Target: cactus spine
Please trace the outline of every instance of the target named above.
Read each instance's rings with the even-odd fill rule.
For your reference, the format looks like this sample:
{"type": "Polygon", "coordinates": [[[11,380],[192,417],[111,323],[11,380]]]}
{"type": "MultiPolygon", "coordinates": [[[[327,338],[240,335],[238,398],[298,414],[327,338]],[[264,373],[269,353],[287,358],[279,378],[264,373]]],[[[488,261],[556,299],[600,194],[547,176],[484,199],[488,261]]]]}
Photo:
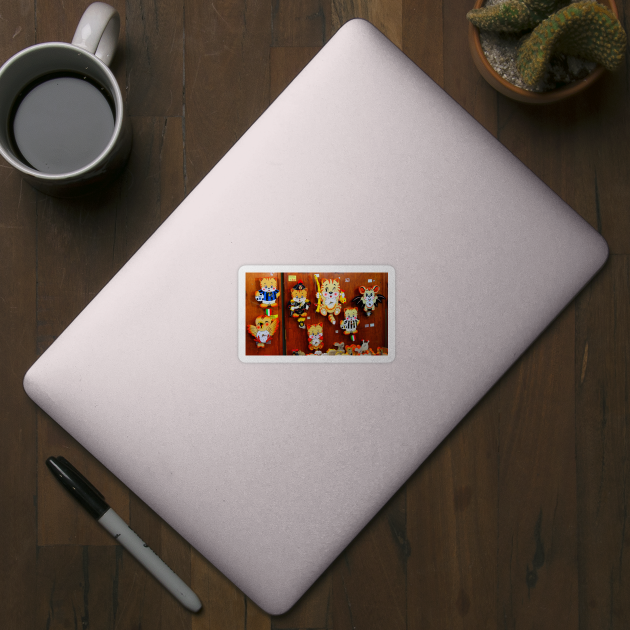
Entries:
{"type": "Polygon", "coordinates": [[[597,3],[586,0],[568,5],[541,22],[532,32],[520,47],[517,59],[517,68],[523,79],[528,85],[533,85],[543,78],[551,56],[555,53],[568,54],[598,63],[610,70],[616,69],[620,64],[624,55],[627,41],[626,34],[614,14],[607,8],[597,3]]]}
{"type": "Polygon", "coordinates": [[[468,11],[467,18],[480,29],[499,32],[514,33],[532,29],[552,13],[566,4],[568,0],[508,0],[502,3],[468,11]]]}

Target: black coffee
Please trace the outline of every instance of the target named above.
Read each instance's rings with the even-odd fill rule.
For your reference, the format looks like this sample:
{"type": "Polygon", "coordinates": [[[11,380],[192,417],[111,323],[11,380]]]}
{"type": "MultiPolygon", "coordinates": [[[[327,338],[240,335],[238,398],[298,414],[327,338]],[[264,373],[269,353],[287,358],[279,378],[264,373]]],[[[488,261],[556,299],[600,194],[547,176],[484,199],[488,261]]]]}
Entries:
{"type": "Polygon", "coordinates": [[[114,109],[111,97],[105,88],[79,75],[68,74],[47,76],[32,83],[23,90],[14,104],[11,130],[16,152],[21,159],[35,169],[44,173],[57,174],[72,172],[84,167],[98,157],[106,147],[112,137],[114,129],[114,109]]]}

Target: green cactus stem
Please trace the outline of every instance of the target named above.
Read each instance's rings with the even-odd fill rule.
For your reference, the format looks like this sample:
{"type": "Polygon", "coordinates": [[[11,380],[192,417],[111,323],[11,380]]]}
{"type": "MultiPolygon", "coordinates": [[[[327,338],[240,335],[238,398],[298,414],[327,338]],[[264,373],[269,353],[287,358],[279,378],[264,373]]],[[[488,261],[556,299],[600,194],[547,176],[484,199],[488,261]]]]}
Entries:
{"type": "Polygon", "coordinates": [[[519,32],[533,28],[555,11],[567,4],[568,0],[507,0],[502,3],[471,10],[466,14],[469,21],[481,30],[511,33],[519,32]]]}
{"type": "Polygon", "coordinates": [[[555,53],[563,53],[598,63],[609,70],[614,70],[619,66],[624,56],[627,40],[625,32],[614,14],[607,8],[595,2],[583,1],[568,5],[539,24],[523,42],[517,55],[517,68],[523,79],[528,85],[534,85],[544,77],[551,56],[555,53]]]}

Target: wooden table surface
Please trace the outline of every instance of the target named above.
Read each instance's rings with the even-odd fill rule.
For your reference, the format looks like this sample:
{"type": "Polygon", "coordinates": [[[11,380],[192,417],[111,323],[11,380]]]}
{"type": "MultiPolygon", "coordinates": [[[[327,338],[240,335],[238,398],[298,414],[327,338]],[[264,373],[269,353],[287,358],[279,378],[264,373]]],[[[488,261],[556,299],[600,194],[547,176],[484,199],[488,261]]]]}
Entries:
{"type": "MultiPolygon", "coordinates": [[[[112,67],[126,97],[135,139],[128,169],[106,192],[73,201],[55,200],[31,189],[5,161],[0,163],[0,626],[11,630],[124,629],[258,630],[273,629],[578,628],[630,628],[630,364],[630,118],[630,71],[626,62],[617,74],[605,76],[590,92],[565,103],[541,107],[518,104],[498,95],[479,76],[468,53],[466,13],[472,0],[213,0],[115,0],[122,19],[121,45],[112,67]],[[611,256],[602,271],[465,419],[288,614],[270,618],[223,577],[27,398],[22,388],[22,375],[207,173],[344,22],[357,15],[371,21],[608,240],[611,256]],[[205,606],[199,615],[190,615],[55,485],[43,462],[51,454],[64,454],[89,476],[123,517],[197,591],[205,606]]],[[[74,0],[0,0],[0,63],[29,44],[69,40],[87,3],[74,0]]],[[[629,12],[630,0],[619,3],[621,21],[629,12]]]]}

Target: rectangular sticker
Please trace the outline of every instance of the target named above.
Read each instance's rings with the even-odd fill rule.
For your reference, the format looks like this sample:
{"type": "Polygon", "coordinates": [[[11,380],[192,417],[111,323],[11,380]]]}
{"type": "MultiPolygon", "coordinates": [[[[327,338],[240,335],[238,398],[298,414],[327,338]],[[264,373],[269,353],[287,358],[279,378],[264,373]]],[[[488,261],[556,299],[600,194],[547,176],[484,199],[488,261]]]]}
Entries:
{"type": "Polygon", "coordinates": [[[395,360],[395,329],[394,307],[395,280],[393,267],[374,265],[248,265],[239,268],[238,287],[238,353],[241,361],[254,363],[301,362],[325,363],[342,362],[367,362],[386,363],[395,360]]]}

